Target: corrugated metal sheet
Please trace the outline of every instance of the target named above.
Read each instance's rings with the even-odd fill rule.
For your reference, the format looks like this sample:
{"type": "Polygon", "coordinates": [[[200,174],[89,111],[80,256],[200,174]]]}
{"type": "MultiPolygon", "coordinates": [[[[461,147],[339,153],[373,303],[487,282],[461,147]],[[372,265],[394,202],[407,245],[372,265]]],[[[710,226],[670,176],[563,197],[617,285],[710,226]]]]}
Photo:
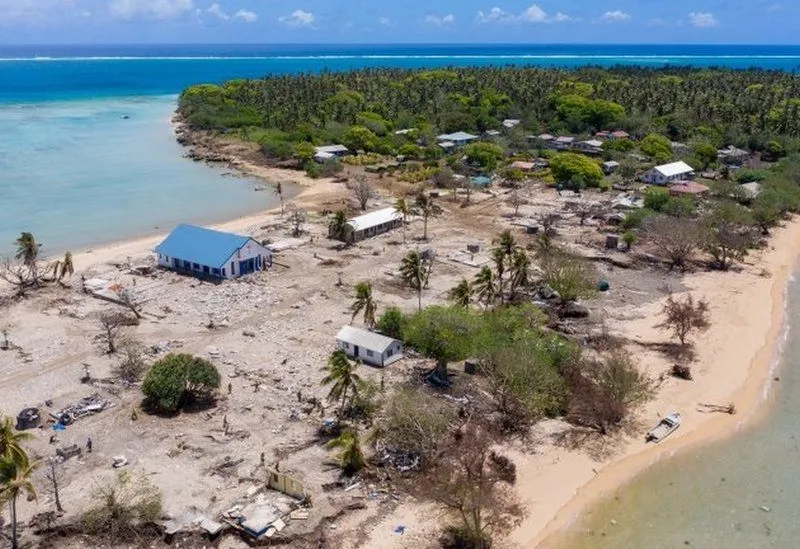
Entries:
{"type": "Polygon", "coordinates": [[[251,238],[244,236],[214,230],[187,224],[181,224],[173,230],[167,238],[156,247],[156,253],[214,268],[222,268],[227,259],[235,252],[244,246],[251,238]]]}

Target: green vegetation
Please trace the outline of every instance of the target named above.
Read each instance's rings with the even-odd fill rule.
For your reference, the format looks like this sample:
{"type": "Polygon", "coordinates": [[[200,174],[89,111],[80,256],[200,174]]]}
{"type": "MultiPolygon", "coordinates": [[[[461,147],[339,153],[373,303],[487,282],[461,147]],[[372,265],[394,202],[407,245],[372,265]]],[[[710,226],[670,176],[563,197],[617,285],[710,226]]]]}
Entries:
{"type": "MultiPolygon", "coordinates": [[[[342,143],[353,150],[434,159],[441,153],[435,145],[436,134],[457,131],[480,133],[499,126],[504,117],[523,117],[523,124],[496,142],[467,148],[469,162],[490,170],[503,147],[521,148],[525,133],[546,130],[554,134],[588,134],[601,129],[621,128],[642,137],[642,152],[658,163],[673,158],[670,141],[694,142],[694,154],[702,166],[714,164],[710,148],[728,144],[760,151],[764,160],[775,161],[798,149],[794,138],[800,137],[800,80],[795,74],[774,71],[676,68],[658,69],[637,67],[561,69],[528,67],[467,67],[429,70],[377,69],[316,74],[278,75],[256,80],[235,80],[219,85],[203,84],[190,87],[182,93],[178,105],[181,116],[192,128],[228,133],[258,143],[267,155],[277,158],[296,157],[310,166],[308,144],[342,143]],[[416,130],[406,135],[394,135],[394,128],[410,128],[416,130]]],[[[625,139],[603,145],[607,153],[622,153],[632,146],[625,139]]]]}
{"type": "Polygon", "coordinates": [[[358,393],[363,382],[361,378],[356,372],[358,363],[352,362],[348,359],[346,354],[343,350],[339,349],[331,354],[328,360],[328,364],[325,368],[327,374],[321,381],[322,386],[330,385],[331,387],[327,397],[329,401],[338,403],[338,410],[337,417],[341,421],[345,410],[352,398],[358,393]]]}
{"type": "Polygon", "coordinates": [[[214,391],[220,387],[221,377],[215,366],[207,360],[187,354],[169,354],[152,365],[145,378],[142,385],[142,391],[146,398],[146,403],[159,411],[174,413],[192,403],[210,399],[213,395],[214,391]]]}
{"type": "Polygon", "coordinates": [[[603,172],[599,165],[593,160],[583,155],[574,153],[563,153],[557,155],[551,160],[550,165],[551,172],[556,182],[565,186],[579,190],[585,187],[598,187],[603,180],[603,172]]]}

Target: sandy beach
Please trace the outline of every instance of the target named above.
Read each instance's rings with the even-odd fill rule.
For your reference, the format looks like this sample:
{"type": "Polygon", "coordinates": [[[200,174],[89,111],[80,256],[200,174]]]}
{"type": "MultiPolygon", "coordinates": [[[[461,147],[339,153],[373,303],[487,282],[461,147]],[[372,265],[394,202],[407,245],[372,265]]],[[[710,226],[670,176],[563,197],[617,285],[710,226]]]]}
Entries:
{"type": "MultiPolygon", "coordinates": [[[[744,426],[755,423],[769,412],[769,388],[778,381],[772,376],[778,364],[780,347],[784,332],[785,290],[800,257],[800,220],[795,219],[774,233],[769,249],[752,255],[748,260],[748,268],[742,273],[701,273],[686,277],[685,284],[694,295],[706,297],[712,305],[713,327],[697,339],[698,369],[692,382],[671,381],[647,407],[648,415],[664,415],[672,411],[680,411],[685,420],[677,433],[658,446],[648,445],[640,441],[630,442],[602,467],[571,453],[560,455],[548,454],[523,466],[521,492],[528,495],[535,516],[514,534],[514,539],[523,547],[558,547],[558,532],[574,523],[582,513],[651,465],[686,449],[731,436],[744,426]],[[736,404],[736,415],[701,413],[697,408],[698,403],[736,404]]],[[[662,338],[653,327],[658,309],[654,304],[641,320],[623,323],[622,330],[640,341],[662,338]]]]}

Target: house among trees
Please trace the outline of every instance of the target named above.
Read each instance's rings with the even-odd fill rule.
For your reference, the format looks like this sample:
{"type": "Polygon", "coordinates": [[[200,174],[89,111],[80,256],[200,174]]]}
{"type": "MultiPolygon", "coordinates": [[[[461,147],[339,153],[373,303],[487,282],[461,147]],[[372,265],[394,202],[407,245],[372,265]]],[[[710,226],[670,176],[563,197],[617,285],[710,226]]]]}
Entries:
{"type": "Polygon", "coordinates": [[[521,123],[521,120],[517,119],[505,119],[502,123],[503,127],[507,129],[511,129],[517,126],[521,123]]]}
{"type": "Polygon", "coordinates": [[[403,345],[401,341],[370,331],[348,325],[341,328],[336,337],[337,347],[342,350],[351,358],[373,366],[384,367],[403,358],[403,345]]]}
{"type": "Polygon", "coordinates": [[[569,136],[561,136],[554,139],[551,143],[551,147],[557,150],[566,150],[571,148],[576,139],[575,137],[569,136]]]}
{"type": "Polygon", "coordinates": [[[617,130],[608,134],[607,139],[610,140],[614,140],[629,139],[630,135],[626,132],[621,130],[617,130]]]}
{"type": "Polygon", "coordinates": [[[620,164],[616,161],[606,161],[602,163],[602,168],[605,175],[611,175],[619,169],[620,164]]]}
{"type": "Polygon", "coordinates": [[[732,165],[740,165],[750,157],[750,153],[746,150],[741,149],[731,145],[717,151],[717,156],[719,161],[725,164],[732,165]]]}
{"type": "Polygon", "coordinates": [[[575,143],[573,147],[574,149],[587,154],[602,154],[603,150],[602,148],[603,142],[596,139],[590,140],[582,141],[575,143]]]}
{"type": "Polygon", "coordinates": [[[694,169],[683,161],[680,161],[657,166],[647,171],[642,177],[642,181],[652,184],[663,185],[674,182],[692,179],[694,178],[694,169]]]}
{"type": "Polygon", "coordinates": [[[536,135],[531,135],[527,136],[528,144],[533,144],[540,147],[553,147],[552,142],[556,139],[553,135],[546,133],[536,135]]]}
{"type": "Polygon", "coordinates": [[[347,224],[352,228],[352,237],[353,241],[358,241],[381,234],[402,226],[403,218],[401,214],[394,207],[390,207],[375,211],[350,219],[347,224]]]}
{"type": "Polygon", "coordinates": [[[336,158],[340,158],[350,153],[349,149],[343,145],[338,144],[334,145],[328,145],[315,147],[315,153],[314,158],[317,162],[322,163],[336,158]]]}
{"type": "Polygon", "coordinates": [[[442,134],[436,137],[442,147],[444,141],[451,143],[456,147],[461,147],[466,145],[473,141],[478,140],[480,137],[461,131],[449,134],[442,134]]]}
{"type": "Polygon", "coordinates": [[[202,277],[225,279],[235,278],[271,267],[272,263],[272,251],[251,237],[224,232],[187,224],[180,224],[155,249],[159,266],[180,272],[202,277]]]}

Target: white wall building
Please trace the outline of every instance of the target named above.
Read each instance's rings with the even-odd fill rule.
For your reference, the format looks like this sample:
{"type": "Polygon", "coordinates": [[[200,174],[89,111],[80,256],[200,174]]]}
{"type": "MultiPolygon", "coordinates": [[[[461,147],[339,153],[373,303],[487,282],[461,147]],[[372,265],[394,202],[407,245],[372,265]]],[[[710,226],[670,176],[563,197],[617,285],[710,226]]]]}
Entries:
{"type": "Polygon", "coordinates": [[[389,207],[378,210],[350,219],[347,223],[353,228],[353,240],[357,241],[384,233],[395,228],[402,226],[403,218],[401,214],[393,207],[389,207]]]}
{"type": "Polygon", "coordinates": [[[403,344],[398,340],[370,331],[348,325],[341,328],[336,337],[338,348],[342,350],[351,358],[372,365],[382,367],[401,359],[403,355],[403,344]]]}
{"type": "Polygon", "coordinates": [[[265,269],[272,265],[272,251],[251,237],[238,235],[186,224],[181,224],[172,231],[169,236],[156,247],[158,266],[201,277],[230,279],[265,269]]]}
{"type": "Polygon", "coordinates": [[[663,185],[676,181],[691,179],[694,177],[694,169],[683,161],[679,161],[668,164],[657,166],[651,169],[642,176],[642,181],[652,184],[663,185]]]}

